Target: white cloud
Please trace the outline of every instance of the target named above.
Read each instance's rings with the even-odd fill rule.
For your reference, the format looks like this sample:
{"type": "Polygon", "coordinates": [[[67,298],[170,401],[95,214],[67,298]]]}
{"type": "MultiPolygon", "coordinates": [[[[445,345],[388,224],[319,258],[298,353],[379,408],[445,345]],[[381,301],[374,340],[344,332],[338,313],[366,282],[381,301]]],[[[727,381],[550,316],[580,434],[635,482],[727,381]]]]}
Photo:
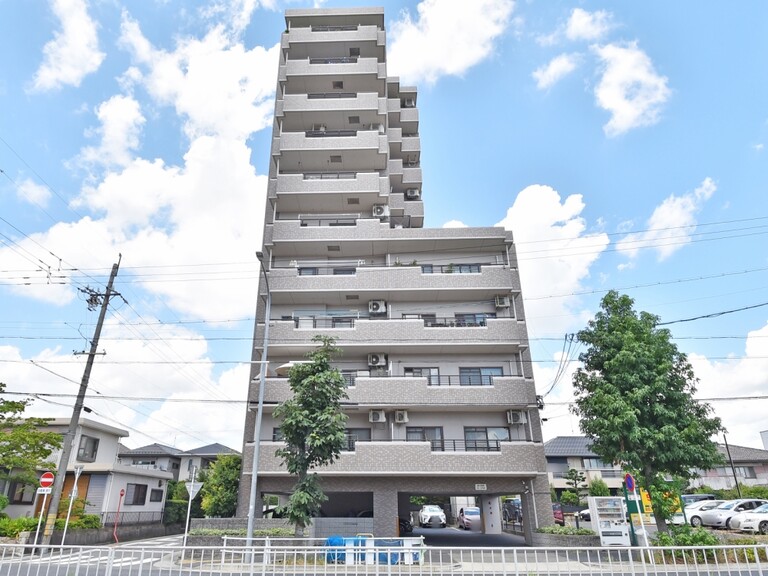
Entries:
{"type": "Polygon", "coordinates": [[[48,187],[36,183],[32,180],[27,178],[20,183],[17,188],[17,197],[21,200],[42,207],[46,207],[51,194],[51,193],[48,187]]]}
{"type": "Polygon", "coordinates": [[[413,20],[409,12],[403,10],[399,20],[389,24],[388,39],[388,75],[399,76],[404,83],[420,83],[433,84],[443,75],[462,76],[466,70],[484,60],[493,52],[494,42],[509,26],[514,4],[511,0],[476,0],[469,6],[458,7],[452,0],[423,0],[417,6],[418,18],[413,20]]]}
{"type": "Polygon", "coordinates": [[[753,145],[753,149],[758,152],[761,152],[764,148],[764,144],[762,143],[758,143],[753,145]]]}
{"type": "Polygon", "coordinates": [[[691,236],[696,228],[696,214],[707,200],[713,195],[717,188],[713,180],[708,177],[694,191],[680,196],[670,195],[656,208],[647,222],[645,231],[628,234],[616,244],[617,250],[623,253],[632,259],[636,258],[640,250],[644,248],[654,248],[660,261],[666,259],[691,241],[691,236]]]}
{"type": "Polygon", "coordinates": [[[671,95],[667,78],[656,73],[651,59],[637,47],[636,42],[620,44],[616,43],[592,47],[593,51],[601,61],[602,75],[595,89],[595,94],[598,105],[612,114],[608,123],[604,125],[604,132],[611,137],[619,135],[638,127],[652,125],[658,122],[661,109],[671,95]]]}
{"type": "Polygon", "coordinates": [[[106,55],[99,50],[96,23],[89,17],[86,0],[52,0],[51,8],[61,23],[61,30],[56,32],[53,40],[47,42],[43,49],[44,59],[35,76],[32,87],[36,91],[44,91],[59,88],[64,85],[79,86],[85,76],[98,70],[106,55]]]}
{"type": "Polygon", "coordinates": [[[450,220],[443,225],[443,228],[463,228],[468,226],[464,223],[458,220],[450,220]]]}
{"type": "Polygon", "coordinates": [[[570,295],[582,288],[582,281],[589,277],[591,267],[610,242],[606,233],[588,233],[586,222],[580,215],[585,206],[581,195],[571,195],[561,202],[559,193],[547,185],[531,185],[520,192],[503,220],[497,224],[513,231],[517,250],[517,255],[523,287],[530,335],[562,334],[587,313],[580,309],[580,298],[570,295]]]}
{"type": "Polygon", "coordinates": [[[594,41],[600,39],[610,30],[612,17],[610,13],[600,10],[591,13],[580,8],[574,8],[566,25],[565,34],[568,39],[573,40],[579,40],[594,41]]]}
{"type": "Polygon", "coordinates": [[[575,70],[578,64],[578,55],[574,54],[561,54],[554,58],[546,65],[539,68],[532,73],[533,78],[537,81],[537,88],[541,90],[548,89],[560,80],[575,70]]]}
{"type": "MultiPolygon", "coordinates": [[[[690,353],[689,359],[699,380],[697,398],[740,397],[763,396],[768,388],[768,322],[764,326],[747,334],[744,351],[735,351],[729,355],[742,357],[724,360],[711,360],[704,356],[690,353]]],[[[765,408],[765,400],[754,401],[740,400],[736,401],[711,402],[711,405],[727,429],[729,444],[747,446],[761,446],[759,431],[768,430],[768,417],[765,408]]]]}
{"type": "Polygon", "coordinates": [[[139,103],[133,97],[117,95],[97,106],[96,114],[102,125],[93,132],[101,136],[101,143],[96,147],[87,147],[82,150],[80,156],[81,161],[89,164],[126,166],[132,160],[132,153],[138,149],[140,144],[139,139],[141,128],[145,124],[145,119],[141,112],[139,103]]]}
{"type": "MultiPolygon", "coordinates": [[[[148,69],[141,79],[149,92],[160,103],[174,106],[178,114],[186,119],[185,130],[190,138],[215,134],[233,138],[244,138],[253,132],[270,126],[274,105],[273,99],[278,66],[279,43],[268,50],[258,46],[246,51],[242,44],[234,42],[221,26],[211,29],[204,38],[181,38],[174,52],[155,49],[143,35],[137,22],[124,12],[122,22],[120,43],[131,51],[137,65],[148,69]]],[[[135,81],[137,77],[134,72],[130,77],[135,81]]]]}

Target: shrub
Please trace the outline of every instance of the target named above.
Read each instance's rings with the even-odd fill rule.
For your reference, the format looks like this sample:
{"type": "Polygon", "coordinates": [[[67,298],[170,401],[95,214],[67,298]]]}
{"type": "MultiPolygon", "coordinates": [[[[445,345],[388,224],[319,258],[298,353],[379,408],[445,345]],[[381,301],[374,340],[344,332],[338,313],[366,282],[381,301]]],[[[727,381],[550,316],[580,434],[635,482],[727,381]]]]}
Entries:
{"type": "Polygon", "coordinates": [[[583,528],[577,528],[569,526],[552,525],[538,528],[537,532],[546,534],[569,535],[595,535],[595,532],[589,529],[583,528]]]}
{"type": "MultiPolygon", "coordinates": [[[[94,529],[101,528],[101,520],[99,515],[93,514],[85,514],[77,518],[71,517],[67,529],[71,530],[94,529]]],[[[58,518],[55,522],[54,530],[64,530],[66,522],[66,518],[58,518]]]]}
{"type": "MultiPolygon", "coordinates": [[[[669,532],[658,532],[651,540],[651,545],[662,547],[697,546],[717,546],[721,544],[719,538],[713,533],[703,528],[694,528],[686,526],[670,526],[669,532]]],[[[713,548],[709,550],[671,550],[662,552],[664,559],[673,563],[696,562],[703,562],[715,560],[717,554],[713,548]]]]}
{"type": "Polygon", "coordinates": [[[36,529],[38,522],[38,518],[26,517],[22,517],[18,518],[4,518],[0,519],[0,536],[3,536],[13,538],[17,537],[20,532],[27,531],[33,531],[36,529]]]}
{"type": "Polygon", "coordinates": [[[163,524],[174,524],[185,523],[188,505],[188,501],[184,500],[167,500],[165,506],[163,518],[163,524]]]}
{"type": "Polygon", "coordinates": [[[560,503],[566,505],[571,505],[578,506],[580,502],[579,496],[575,493],[571,491],[567,490],[561,493],[560,498],[560,503]]]}
{"type": "MultiPolygon", "coordinates": [[[[199,528],[188,531],[190,536],[222,536],[247,537],[247,531],[245,528],[235,529],[223,529],[199,528]]],[[[254,537],[294,537],[294,528],[275,528],[254,530],[254,537]]]]}

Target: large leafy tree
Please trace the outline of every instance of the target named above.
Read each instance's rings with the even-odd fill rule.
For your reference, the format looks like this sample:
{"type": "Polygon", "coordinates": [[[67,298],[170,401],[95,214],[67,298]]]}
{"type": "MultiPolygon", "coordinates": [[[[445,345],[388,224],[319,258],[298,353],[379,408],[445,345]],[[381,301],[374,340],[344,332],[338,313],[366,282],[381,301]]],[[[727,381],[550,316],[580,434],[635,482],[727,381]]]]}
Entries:
{"type": "MultiPolygon", "coordinates": [[[[583,365],[574,374],[575,401],[574,412],[581,417],[580,428],[592,442],[592,450],[605,461],[622,463],[625,469],[637,473],[641,484],[651,493],[657,490],[667,476],[675,476],[688,479],[694,476],[696,469],[710,469],[723,461],[711,437],[722,430],[720,419],[713,416],[711,406],[693,399],[697,380],[685,355],[672,343],[669,330],[658,328],[659,318],[646,312],[635,313],[632,298],[611,290],[602,300],[600,311],[577,336],[586,349],[579,358],[583,365]]],[[[666,530],[662,505],[657,499],[653,503],[658,530],[666,530]]]]}
{"type": "Polygon", "coordinates": [[[54,450],[61,448],[62,438],[59,433],[44,430],[49,424],[49,420],[38,418],[23,418],[23,413],[32,400],[8,400],[2,396],[5,391],[5,384],[0,381],[0,479],[18,482],[24,484],[37,484],[37,471],[52,469],[55,465],[47,460],[54,450]]]}
{"type": "Polygon", "coordinates": [[[236,454],[221,454],[210,466],[206,471],[204,483],[201,489],[202,496],[201,507],[205,514],[210,517],[232,517],[236,514],[237,498],[241,468],[241,456],[236,454]]]}
{"type": "Polygon", "coordinates": [[[345,444],[345,429],[347,418],[341,409],[341,402],[346,396],[346,381],[338,370],[331,367],[331,360],[341,353],[335,346],[333,337],[315,336],[313,340],[320,345],[307,355],[309,362],[294,365],[289,372],[289,383],[293,396],[275,408],[275,417],[281,420],[280,430],[285,446],[277,451],[289,473],[295,476],[297,481],[284,511],[287,518],[294,524],[297,535],[302,535],[304,530],[327,497],[323,494],[317,474],[309,471],[335,462],[345,444]]]}

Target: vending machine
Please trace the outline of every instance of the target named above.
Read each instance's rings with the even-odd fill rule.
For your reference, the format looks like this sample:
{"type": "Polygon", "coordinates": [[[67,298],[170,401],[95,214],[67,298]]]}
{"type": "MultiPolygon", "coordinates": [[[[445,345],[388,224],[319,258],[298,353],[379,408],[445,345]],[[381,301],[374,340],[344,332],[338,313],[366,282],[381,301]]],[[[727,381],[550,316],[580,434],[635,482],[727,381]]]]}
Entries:
{"type": "Polygon", "coordinates": [[[601,546],[630,546],[630,528],[626,518],[623,497],[588,497],[592,528],[600,535],[601,546]]]}

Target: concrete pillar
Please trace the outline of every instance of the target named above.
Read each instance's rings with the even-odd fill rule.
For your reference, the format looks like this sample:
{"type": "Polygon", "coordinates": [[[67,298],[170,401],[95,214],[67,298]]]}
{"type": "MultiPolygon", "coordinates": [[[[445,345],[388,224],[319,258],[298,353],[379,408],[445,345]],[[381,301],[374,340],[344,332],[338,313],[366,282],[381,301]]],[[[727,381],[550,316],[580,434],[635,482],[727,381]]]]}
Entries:
{"type": "Polygon", "coordinates": [[[502,531],[502,523],[503,519],[501,511],[501,505],[499,496],[486,496],[484,495],[480,497],[480,505],[483,523],[483,532],[486,534],[500,534],[502,531]]]}
{"type": "Polygon", "coordinates": [[[399,532],[398,517],[398,494],[395,487],[390,488],[388,487],[375,490],[373,494],[374,526],[374,535],[377,537],[397,537],[399,532]]]}

